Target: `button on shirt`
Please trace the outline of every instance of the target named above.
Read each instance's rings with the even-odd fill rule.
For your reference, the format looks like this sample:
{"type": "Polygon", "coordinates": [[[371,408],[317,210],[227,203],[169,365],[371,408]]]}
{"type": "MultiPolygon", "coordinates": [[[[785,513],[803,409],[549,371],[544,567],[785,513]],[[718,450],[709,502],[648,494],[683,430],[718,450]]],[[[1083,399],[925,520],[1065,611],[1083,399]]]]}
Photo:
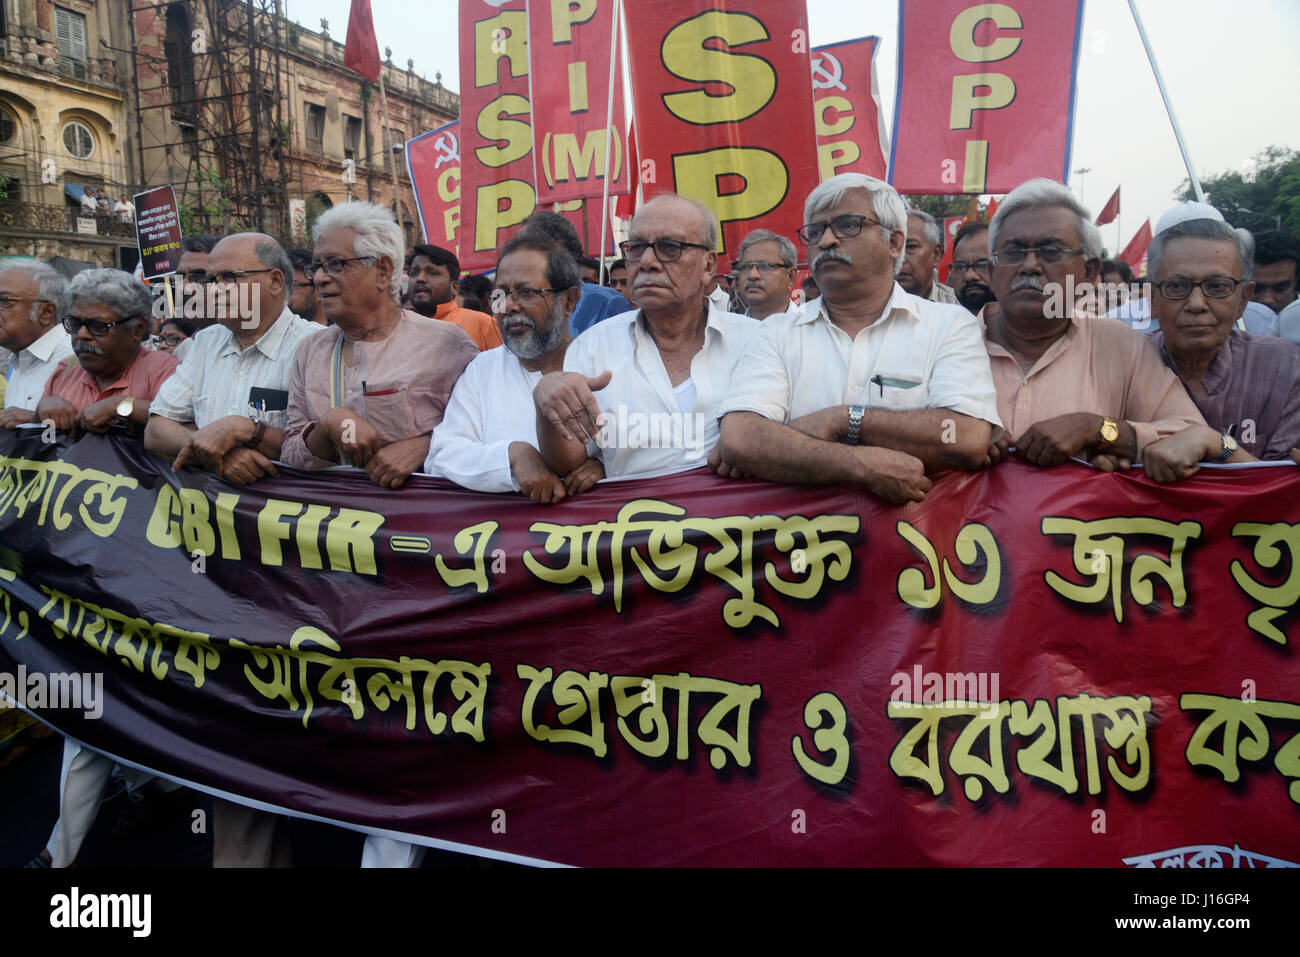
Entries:
{"type": "Polygon", "coordinates": [[[768,317],[743,360],[743,370],[721,412],[750,411],[782,423],[835,406],[859,405],[893,412],[942,408],[1000,425],[996,392],[980,328],[974,317],[962,307],[932,302],[907,293],[896,283],[881,318],[852,337],[832,322],[820,299],[810,301],[798,312],[768,317]]]}
{"type": "MultiPolygon", "coordinates": [[[[403,311],[393,332],[383,341],[350,341],[344,349],[344,391],[340,404],[364,418],[378,433],[381,445],[430,434],[440,422],[455,382],[478,351],[467,334],[457,325],[403,311]]],[[[302,435],[331,409],[331,379],[333,351],[340,332],[337,327],[326,327],[325,332],[307,337],[296,352],[290,380],[289,416],[281,454],[284,463],[297,467],[318,470],[342,463],[316,457],[307,447],[302,435]]]]}
{"type": "Polygon", "coordinates": [[[446,478],[466,488],[486,492],[507,492],[520,490],[509,463],[509,445],[519,440],[537,448],[536,409],[531,395],[543,374],[525,369],[516,356],[502,346],[482,353],[471,361],[455,385],[441,424],[435,429],[424,467],[425,473],[446,478]]]}
{"type": "MultiPolygon", "coordinates": [[[[302,339],[326,328],[296,316],[286,306],[278,318],[255,343],[241,350],[233,333],[223,325],[214,325],[198,331],[191,341],[193,345],[176,372],[163,386],[151,406],[150,412],[180,422],[192,422],[200,429],[223,417],[250,415],[250,388],[259,388],[284,392],[286,403],[295,352],[302,339]]],[[[264,412],[262,418],[270,428],[284,429],[287,422],[287,409],[264,412]]]]}
{"type": "Polygon", "coordinates": [[[37,340],[18,352],[10,361],[7,377],[8,381],[5,393],[4,408],[22,408],[34,411],[44,393],[49,379],[63,361],[73,356],[71,338],[61,325],[56,324],[37,340]]]}
{"type": "Polygon", "coordinates": [[[609,386],[594,393],[606,421],[599,444],[589,443],[589,455],[601,459],[608,477],[701,466],[720,437],[717,418],[741,371],[741,356],[763,325],[757,320],[719,310],[709,303],[703,348],[692,358],[690,378],[697,392],[691,412],[682,412],[658,348],[639,309],[601,321],[571,343],[566,355],[563,369],[591,378],[609,369],[613,374],[609,386]]]}
{"type": "Polygon", "coordinates": [[[1070,413],[1086,412],[1128,422],[1135,430],[1138,456],[1150,442],[1204,421],[1177,377],[1165,367],[1150,340],[1119,321],[1106,318],[1072,318],[1064,335],[1057,339],[1026,373],[1003,346],[991,340],[986,340],[997,390],[998,409],[1012,442],[1036,423],[1070,413]]]}

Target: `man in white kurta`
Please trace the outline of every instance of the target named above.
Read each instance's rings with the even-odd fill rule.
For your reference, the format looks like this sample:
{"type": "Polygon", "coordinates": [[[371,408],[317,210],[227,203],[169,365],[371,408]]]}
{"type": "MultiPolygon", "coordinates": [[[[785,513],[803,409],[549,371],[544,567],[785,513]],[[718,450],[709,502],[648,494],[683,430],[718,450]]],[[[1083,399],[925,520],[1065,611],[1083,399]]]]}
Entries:
{"type": "Polygon", "coordinates": [[[580,268],[565,249],[547,238],[523,233],[507,244],[498,262],[492,305],[505,345],[482,352],[472,360],[456,383],[441,423],[434,431],[424,471],[480,492],[520,492],[537,502],[549,503],[590,488],[605,472],[598,461],[589,459],[563,479],[548,469],[537,448],[536,415],[532,393],[544,374],[561,370],[569,344],[569,319],[581,294],[580,268]]]}

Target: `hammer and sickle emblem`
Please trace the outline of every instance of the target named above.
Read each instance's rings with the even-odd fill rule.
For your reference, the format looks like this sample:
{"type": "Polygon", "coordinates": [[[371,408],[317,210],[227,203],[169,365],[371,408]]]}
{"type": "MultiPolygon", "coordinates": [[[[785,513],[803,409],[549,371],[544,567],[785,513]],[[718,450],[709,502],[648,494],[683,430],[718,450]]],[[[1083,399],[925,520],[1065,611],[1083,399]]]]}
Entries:
{"type": "Polygon", "coordinates": [[[813,86],[814,90],[822,90],[834,88],[847,92],[847,88],[842,81],[843,68],[840,62],[831,52],[819,52],[812,62],[813,86]]]}
{"type": "Polygon", "coordinates": [[[443,133],[434,142],[434,146],[439,150],[439,156],[435,163],[435,170],[445,163],[459,162],[458,142],[456,136],[451,133],[443,133]]]}

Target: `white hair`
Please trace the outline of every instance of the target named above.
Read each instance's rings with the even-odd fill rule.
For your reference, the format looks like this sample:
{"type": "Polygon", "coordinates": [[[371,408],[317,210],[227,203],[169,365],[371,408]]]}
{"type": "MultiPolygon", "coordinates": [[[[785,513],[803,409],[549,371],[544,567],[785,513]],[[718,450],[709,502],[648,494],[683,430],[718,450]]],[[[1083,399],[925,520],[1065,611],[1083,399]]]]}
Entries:
{"type": "Polygon", "coordinates": [[[928,243],[932,246],[943,248],[943,237],[941,229],[934,216],[922,210],[914,208],[908,208],[907,213],[909,217],[915,217],[921,220],[924,226],[924,234],[928,243]]]}
{"type": "Polygon", "coordinates": [[[1235,229],[1222,220],[1202,218],[1182,221],[1156,234],[1147,249],[1148,277],[1153,280],[1158,277],[1162,268],[1168,243],[1179,238],[1195,238],[1221,241],[1232,244],[1237,251],[1242,280],[1247,282],[1252,278],[1254,241],[1250,233],[1243,229],[1235,229]]]}
{"type": "Polygon", "coordinates": [[[67,314],[75,303],[82,301],[100,303],[106,306],[118,320],[138,319],[142,322],[148,322],[152,314],[153,301],[148,288],[131,274],[115,269],[101,268],[83,270],[75,275],[65,288],[62,301],[62,313],[67,314]]]}
{"type": "MultiPolygon", "coordinates": [[[[901,197],[893,187],[882,181],[864,174],[851,172],[836,175],[818,185],[809,195],[805,203],[805,221],[811,222],[817,212],[840,203],[850,190],[862,190],[868,193],[872,212],[879,223],[883,240],[888,244],[893,231],[897,230],[906,233],[907,209],[901,197]]],[[[901,251],[893,263],[895,276],[901,269],[904,255],[901,251]]]]}
{"type": "Polygon", "coordinates": [[[1100,259],[1103,251],[1102,237],[1098,228],[1093,224],[1091,215],[1066,186],[1046,178],[1036,178],[1023,183],[1007,194],[999,206],[990,226],[990,251],[996,251],[999,231],[1007,217],[1022,210],[1044,207],[1060,207],[1068,209],[1079,218],[1078,227],[1085,259],[1100,259]]]}
{"type": "MultiPolygon", "coordinates": [[[[0,263],[0,275],[12,272],[24,272],[36,286],[36,298],[43,301],[54,302],[56,310],[61,309],[62,297],[68,281],[51,266],[37,260],[27,260],[19,259],[0,263]]],[[[31,303],[30,320],[36,322],[42,303],[38,301],[31,303]]]]}
{"type": "MultiPolygon", "coordinates": [[[[395,299],[399,296],[401,275],[405,261],[405,241],[401,230],[390,210],[378,204],[353,200],[330,208],[318,217],[313,227],[312,237],[315,243],[325,232],[348,229],[354,231],[353,254],[359,257],[388,258],[392,266],[389,291],[395,299]]],[[[292,283],[292,271],[286,279],[292,283]]]]}

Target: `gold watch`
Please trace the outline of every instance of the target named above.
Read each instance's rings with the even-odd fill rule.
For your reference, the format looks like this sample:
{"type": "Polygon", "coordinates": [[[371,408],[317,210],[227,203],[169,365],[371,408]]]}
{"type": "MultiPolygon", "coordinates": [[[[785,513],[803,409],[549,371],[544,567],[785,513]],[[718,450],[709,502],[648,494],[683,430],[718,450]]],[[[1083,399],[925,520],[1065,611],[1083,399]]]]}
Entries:
{"type": "Polygon", "coordinates": [[[1096,448],[1100,451],[1110,448],[1119,438],[1119,432],[1118,423],[1114,420],[1103,416],[1103,420],[1100,430],[1101,443],[1096,448]]]}
{"type": "Polygon", "coordinates": [[[129,423],[132,415],[135,401],[133,397],[127,397],[120,402],[116,407],[115,411],[117,416],[125,422],[129,423]]]}

